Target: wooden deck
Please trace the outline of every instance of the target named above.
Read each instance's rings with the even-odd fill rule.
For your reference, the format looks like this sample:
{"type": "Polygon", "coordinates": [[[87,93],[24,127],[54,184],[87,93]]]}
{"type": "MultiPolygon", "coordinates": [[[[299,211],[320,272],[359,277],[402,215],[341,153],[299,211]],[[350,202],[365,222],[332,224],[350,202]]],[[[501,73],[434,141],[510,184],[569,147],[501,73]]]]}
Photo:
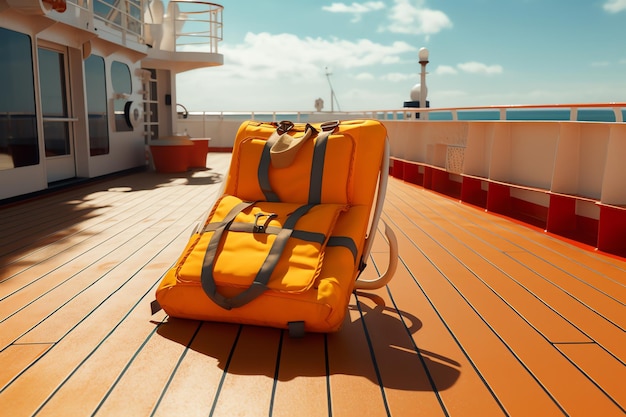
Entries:
{"type": "MultiPolygon", "coordinates": [[[[309,334],[302,339],[290,339],[283,330],[169,319],[161,312],[151,317],[150,306],[157,283],[179,255],[195,221],[202,217],[218,194],[230,154],[210,154],[209,170],[180,175],[145,172],[91,183],[21,203],[0,207],[0,415],[7,416],[335,416],[624,416],[626,408],[626,261],[575,246],[539,231],[401,181],[391,178],[383,217],[396,232],[400,244],[398,273],[386,289],[353,295],[348,317],[341,331],[331,335],[309,334]]],[[[387,247],[379,233],[366,274],[385,268],[387,247]]]]}

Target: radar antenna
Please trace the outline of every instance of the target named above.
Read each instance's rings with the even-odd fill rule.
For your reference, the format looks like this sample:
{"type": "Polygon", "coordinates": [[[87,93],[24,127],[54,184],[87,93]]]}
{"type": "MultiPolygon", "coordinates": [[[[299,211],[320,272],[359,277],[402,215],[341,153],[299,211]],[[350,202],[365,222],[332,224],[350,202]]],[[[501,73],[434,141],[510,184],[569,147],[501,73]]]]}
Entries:
{"type": "Polygon", "coordinates": [[[330,75],[332,75],[331,71],[330,73],[328,67],[325,67],[326,72],[325,74],[330,88],[331,102],[331,112],[334,112],[334,103],[338,104],[337,105],[338,110],[341,111],[339,103],[336,96],[330,79],[330,75]]]}

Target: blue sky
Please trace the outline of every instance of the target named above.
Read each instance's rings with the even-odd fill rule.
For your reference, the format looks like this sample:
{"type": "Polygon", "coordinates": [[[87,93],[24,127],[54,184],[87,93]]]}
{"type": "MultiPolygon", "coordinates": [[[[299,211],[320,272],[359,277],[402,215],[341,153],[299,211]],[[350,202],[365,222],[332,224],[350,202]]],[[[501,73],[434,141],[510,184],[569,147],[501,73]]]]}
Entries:
{"type": "Polygon", "coordinates": [[[224,56],[224,66],[191,71],[177,76],[178,101],[193,111],[313,111],[316,98],[324,99],[324,110],[330,110],[330,90],[326,74],[328,70],[340,110],[397,109],[410,98],[411,87],[420,82],[417,52],[423,46],[430,50],[427,79],[428,97],[432,107],[474,106],[516,104],[588,103],[626,100],[626,0],[394,0],[339,2],[320,0],[222,0],[224,28],[219,50],[224,56]]]}

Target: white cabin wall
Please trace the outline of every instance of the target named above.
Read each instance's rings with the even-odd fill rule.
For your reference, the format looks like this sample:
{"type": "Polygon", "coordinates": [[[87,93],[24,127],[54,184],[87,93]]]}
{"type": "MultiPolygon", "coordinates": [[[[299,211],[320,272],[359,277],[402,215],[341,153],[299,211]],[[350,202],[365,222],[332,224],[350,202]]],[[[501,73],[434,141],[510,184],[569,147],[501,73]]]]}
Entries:
{"type": "Polygon", "coordinates": [[[175,93],[172,88],[173,84],[172,76],[172,72],[168,70],[158,69],[157,72],[157,92],[159,129],[159,137],[165,137],[175,134],[173,119],[176,113],[176,107],[175,102],[176,98],[175,93]],[[166,97],[169,96],[171,100],[170,104],[166,104],[166,97]]]}
{"type": "MultiPolygon", "coordinates": [[[[108,51],[106,42],[92,42],[91,53],[104,58],[106,75],[109,137],[109,153],[104,155],[89,156],[88,132],[83,144],[86,148],[87,162],[88,171],[86,176],[90,178],[104,175],[145,165],[146,161],[143,116],[143,94],[141,94],[143,87],[141,76],[137,70],[141,67],[139,62],[135,62],[124,54],[108,51]],[[114,60],[126,64],[129,68],[131,76],[131,86],[132,92],[127,99],[141,105],[139,106],[141,114],[139,120],[135,125],[132,131],[116,131],[115,125],[114,106],[115,92],[113,91],[110,68],[114,60]]],[[[82,105],[86,109],[86,102],[82,105]]]]}
{"type": "Polygon", "coordinates": [[[74,130],[74,150],[76,165],[76,173],[77,177],[90,177],[89,160],[89,131],[87,119],[87,110],[86,93],[84,79],[83,56],[82,49],[72,48],[68,48],[69,68],[71,74],[70,78],[71,102],[73,117],[79,120],[73,122],[74,130]]]}

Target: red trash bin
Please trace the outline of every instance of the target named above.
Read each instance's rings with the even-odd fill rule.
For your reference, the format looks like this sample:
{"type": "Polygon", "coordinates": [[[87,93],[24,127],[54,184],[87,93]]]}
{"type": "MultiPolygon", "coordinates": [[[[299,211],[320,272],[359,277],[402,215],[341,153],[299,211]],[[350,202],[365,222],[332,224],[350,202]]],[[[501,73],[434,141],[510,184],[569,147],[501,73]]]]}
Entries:
{"type": "Polygon", "coordinates": [[[192,138],[190,139],[193,143],[193,149],[192,147],[189,163],[189,167],[194,168],[206,168],[207,162],[206,163],[209,147],[209,138],[192,138]]]}
{"type": "Polygon", "coordinates": [[[190,167],[190,161],[194,146],[194,142],[186,138],[175,138],[169,137],[167,138],[157,139],[150,142],[150,149],[156,171],[167,173],[186,172],[190,167]]]}

